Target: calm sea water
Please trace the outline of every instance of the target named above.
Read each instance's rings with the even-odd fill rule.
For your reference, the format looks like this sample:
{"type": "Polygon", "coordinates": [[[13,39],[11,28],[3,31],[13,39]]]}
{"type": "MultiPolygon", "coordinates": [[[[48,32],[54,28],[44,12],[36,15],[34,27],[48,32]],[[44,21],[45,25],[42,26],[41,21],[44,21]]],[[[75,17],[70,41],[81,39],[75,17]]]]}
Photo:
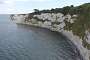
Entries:
{"type": "Polygon", "coordinates": [[[52,32],[46,29],[45,29],[34,27],[29,26],[25,25],[16,25],[16,24],[11,22],[9,16],[10,15],[0,15],[0,60],[82,60],[80,56],[78,50],[77,52],[75,46],[73,46],[73,44],[68,43],[68,39],[60,34],[56,32],[52,32]]]}

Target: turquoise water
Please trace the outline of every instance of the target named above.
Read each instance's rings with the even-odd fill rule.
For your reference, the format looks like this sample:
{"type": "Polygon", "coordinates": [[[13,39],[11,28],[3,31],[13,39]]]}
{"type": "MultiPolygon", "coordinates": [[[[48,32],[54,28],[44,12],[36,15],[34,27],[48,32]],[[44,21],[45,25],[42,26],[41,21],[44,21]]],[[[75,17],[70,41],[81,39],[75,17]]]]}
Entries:
{"type": "Polygon", "coordinates": [[[11,22],[9,16],[10,15],[0,15],[0,60],[82,60],[81,57],[79,53],[73,44],[71,43],[70,42],[67,38],[56,32],[53,32],[49,30],[41,28],[33,27],[25,25],[16,25],[16,24],[11,22]]]}

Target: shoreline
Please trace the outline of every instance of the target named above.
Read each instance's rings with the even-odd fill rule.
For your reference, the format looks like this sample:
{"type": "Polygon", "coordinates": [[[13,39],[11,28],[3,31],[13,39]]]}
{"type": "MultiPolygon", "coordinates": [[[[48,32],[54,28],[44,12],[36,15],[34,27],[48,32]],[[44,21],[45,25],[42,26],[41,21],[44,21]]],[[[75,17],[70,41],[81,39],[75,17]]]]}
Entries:
{"type": "MultiPolygon", "coordinates": [[[[86,47],[89,45],[84,46],[83,44],[86,44],[84,43],[82,38],[80,38],[80,36],[76,35],[78,34],[80,33],[78,31],[77,33],[75,36],[75,33],[74,35],[72,30],[71,27],[72,29],[71,25],[75,23],[73,22],[76,21],[77,15],[75,15],[71,16],[70,14],[64,15],[61,13],[56,13],[58,14],[52,13],[42,13],[41,15],[37,15],[29,16],[28,14],[24,15],[15,15],[11,16],[13,22],[14,20],[14,23],[19,24],[23,24],[32,26],[36,26],[37,27],[49,29],[49,30],[54,31],[61,33],[65,36],[76,45],[76,46],[80,52],[80,53],[83,57],[83,60],[90,60],[90,52],[89,54],[90,50],[86,47]]],[[[76,25],[73,27],[75,31],[75,26],[78,26],[76,25]]]]}
{"type": "Polygon", "coordinates": [[[72,44],[76,47],[73,48],[77,49],[74,51],[78,52],[78,54],[80,58],[80,60],[90,60],[86,57],[88,56],[86,55],[83,56],[83,50],[82,52],[83,47],[81,47],[81,50],[79,46],[78,48],[77,42],[76,42],[71,38],[77,38],[75,37],[70,38],[69,34],[70,35],[71,35],[69,31],[64,30],[61,32],[55,31],[45,27],[38,26],[33,24],[21,23],[15,23],[18,24],[23,25],[27,25],[32,27],[41,28],[47,29],[53,32],[56,32],[62,34],[62,36],[66,37],[66,39],[70,40],[68,42],[71,46],[72,44]]]}

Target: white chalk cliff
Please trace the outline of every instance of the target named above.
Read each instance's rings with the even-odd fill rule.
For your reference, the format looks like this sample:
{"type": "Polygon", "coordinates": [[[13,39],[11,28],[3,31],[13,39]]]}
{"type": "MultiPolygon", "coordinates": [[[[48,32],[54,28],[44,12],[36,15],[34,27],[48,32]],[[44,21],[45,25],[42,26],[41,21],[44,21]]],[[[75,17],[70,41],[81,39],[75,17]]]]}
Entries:
{"type": "MultiPolygon", "coordinates": [[[[77,47],[80,51],[81,55],[83,56],[85,60],[89,60],[90,56],[90,50],[89,50],[83,46],[82,39],[78,38],[80,37],[75,35],[72,33],[72,30],[70,31],[64,29],[64,28],[66,25],[65,21],[72,23],[75,23],[73,22],[77,19],[75,18],[79,15],[73,15],[71,16],[70,14],[64,15],[61,13],[40,13],[42,14],[37,14],[30,17],[32,18],[28,18],[28,14],[22,15],[23,14],[19,15],[14,15],[11,17],[14,21],[16,23],[26,24],[30,25],[37,26],[49,29],[53,31],[55,31],[59,32],[63,34],[71,40],[77,47]]],[[[90,34],[87,30],[86,32],[88,40],[87,38],[87,41],[89,45],[90,43],[90,34]]]]}

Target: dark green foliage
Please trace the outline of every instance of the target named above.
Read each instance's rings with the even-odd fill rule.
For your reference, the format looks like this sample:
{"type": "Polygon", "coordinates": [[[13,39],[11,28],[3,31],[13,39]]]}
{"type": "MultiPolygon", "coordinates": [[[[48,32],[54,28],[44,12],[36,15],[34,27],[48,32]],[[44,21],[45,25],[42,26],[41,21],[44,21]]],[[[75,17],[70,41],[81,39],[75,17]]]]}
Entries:
{"type": "Polygon", "coordinates": [[[68,14],[70,10],[70,7],[68,6],[64,7],[63,6],[62,12],[64,15],[68,14]]]}
{"type": "Polygon", "coordinates": [[[77,19],[73,25],[72,26],[72,31],[74,32],[78,32],[74,34],[81,36],[82,36],[82,39],[85,34],[85,31],[88,30],[90,30],[90,4],[86,6],[86,4],[83,5],[79,6],[80,8],[79,7],[80,13],[78,15],[77,19]]]}
{"type": "Polygon", "coordinates": [[[34,9],[34,12],[39,12],[39,10],[38,9],[34,9]]]}
{"type": "Polygon", "coordinates": [[[40,11],[38,9],[34,9],[34,14],[40,14],[40,11]]]}

